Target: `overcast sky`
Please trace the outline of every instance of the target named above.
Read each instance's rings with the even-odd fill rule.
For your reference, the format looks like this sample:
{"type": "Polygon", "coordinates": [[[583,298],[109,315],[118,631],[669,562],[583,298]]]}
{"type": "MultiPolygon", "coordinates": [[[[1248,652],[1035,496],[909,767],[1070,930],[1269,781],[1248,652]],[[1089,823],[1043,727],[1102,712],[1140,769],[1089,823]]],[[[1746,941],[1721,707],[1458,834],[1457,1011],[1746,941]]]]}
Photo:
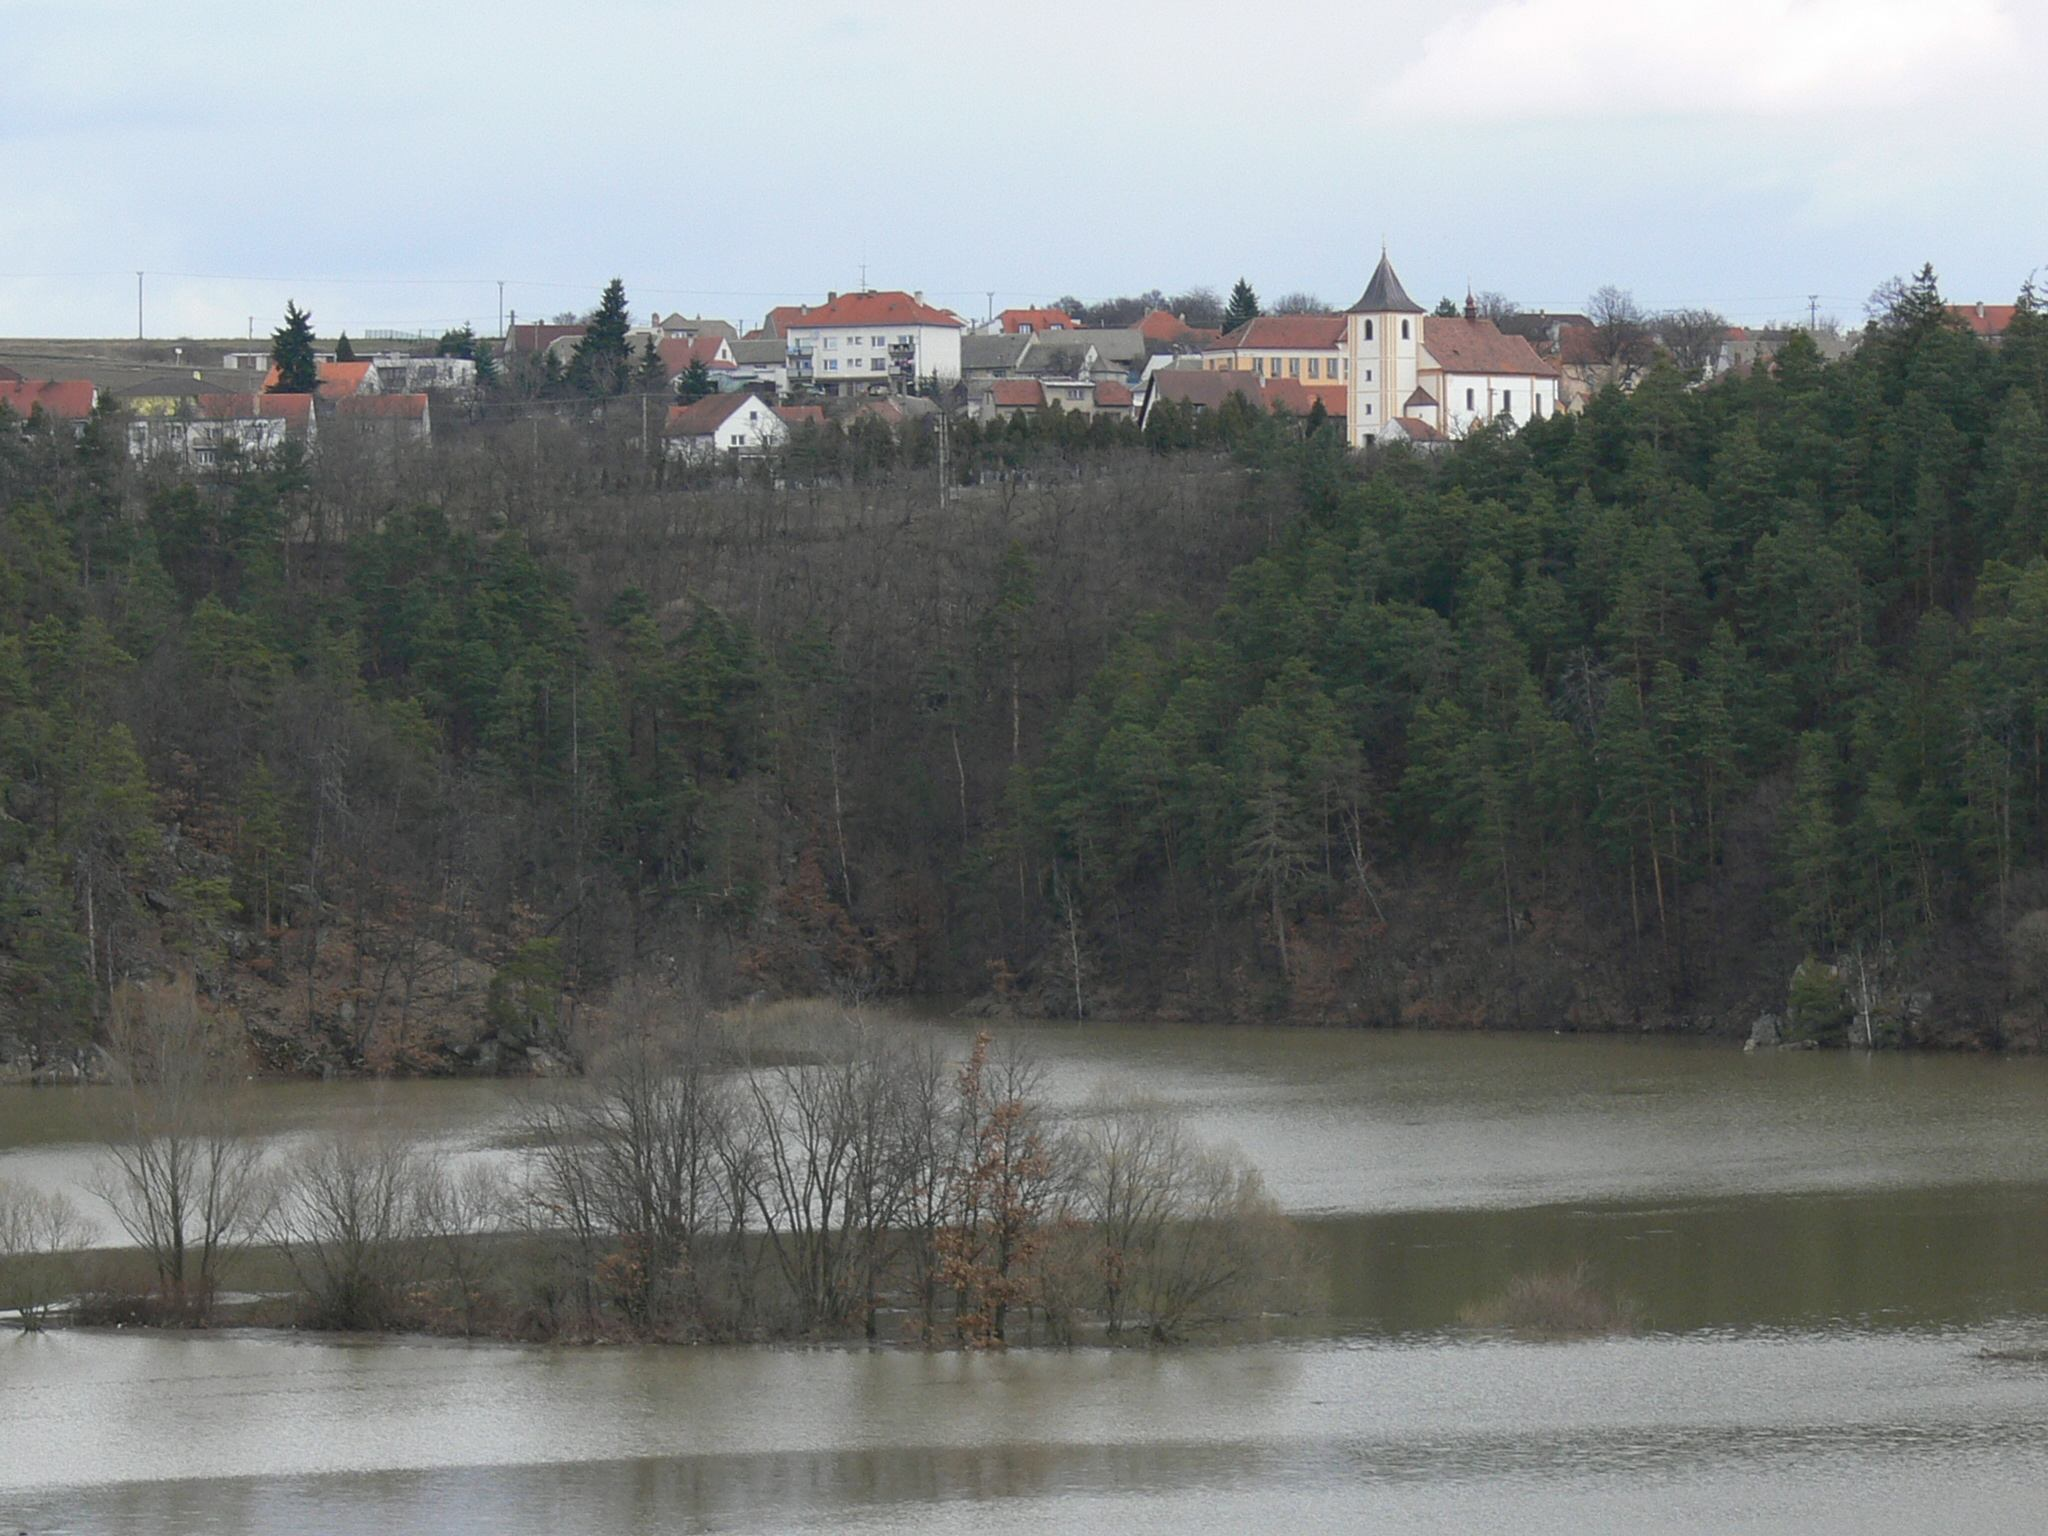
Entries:
{"type": "Polygon", "coordinates": [[[634,311],[680,308],[752,321],[771,304],[858,285],[915,289],[966,314],[1044,299],[1250,280],[1265,297],[1305,288],[1342,307],[1365,285],[1383,238],[1417,299],[1496,288],[1529,307],[1573,307],[1610,281],[1651,307],[1707,304],[1742,322],[1806,313],[1807,297],[1853,323],[1877,282],[1933,260],[1951,298],[2005,301],[2048,256],[2048,0],[1326,0],[932,3],[370,0],[314,5],[0,0],[0,335],[133,335],[138,268],[153,336],[266,333],[289,296],[313,309],[320,331],[497,323],[498,287],[522,318],[588,305],[609,275],[623,275],[634,311]]]}

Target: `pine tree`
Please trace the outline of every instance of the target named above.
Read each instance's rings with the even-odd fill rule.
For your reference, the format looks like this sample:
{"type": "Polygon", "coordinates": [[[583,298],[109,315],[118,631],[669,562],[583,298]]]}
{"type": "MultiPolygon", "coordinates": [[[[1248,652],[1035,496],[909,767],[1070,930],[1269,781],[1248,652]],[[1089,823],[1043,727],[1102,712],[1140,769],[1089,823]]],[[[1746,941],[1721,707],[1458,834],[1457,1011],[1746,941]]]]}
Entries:
{"type": "Polygon", "coordinates": [[[1261,314],[1259,302],[1255,292],[1246,279],[1240,278],[1234,286],[1222,322],[1222,328],[1226,334],[1250,322],[1261,314]]]}
{"type": "Polygon", "coordinates": [[[477,339],[471,326],[465,325],[444,332],[437,345],[436,355],[440,357],[473,358],[476,354],[477,339]]]}
{"type": "Polygon", "coordinates": [[[318,373],[311,316],[288,300],[284,322],[272,337],[271,360],[277,374],[277,381],[269,386],[270,392],[284,394],[312,394],[318,386],[318,373]]]}
{"type": "Polygon", "coordinates": [[[643,393],[659,393],[667,390],[669,378],[666,365],[658,352],[653,334],[650,332],[644,341],[637,367],[637,387],[643,393]]]}
{"type": "Polygon", "coordinates": [[[622,279],[616,277],[609,282],[581,340],[577,345],[570,371],[572,382],[584,393],[601,396],[624,394],[632,375],[632,361],[627,337],[630,321],[622,279]]]}
{"type": "Polygon", "coordinates": [[[700,359],[693,359],[682,375],[678,378],[676,388],[679,400],[684,403],[690,403],[707,397],[716,392],[716,386],[705,363],[700,359]]]}
{"type": "Polygon", "coordinates": [[[493,346],[487,341],[476,341],[473,345],[473,355],[475,363],[475,381],[479,393],[487,395],[495,392],[503,381],[493,346]]]}
{"type": "Polygon", "coordinates": [[[338,337],[333,359],[337,362],[352,362],[356,360],[355,352],[345,332],[338,337]]]}
{"type": "Polygon", "coordinates": [[[1458,318],[1461,312],[1458,306],[1449,296],[1440,298],[1431,315],[1436,318],[1458,318]]]}

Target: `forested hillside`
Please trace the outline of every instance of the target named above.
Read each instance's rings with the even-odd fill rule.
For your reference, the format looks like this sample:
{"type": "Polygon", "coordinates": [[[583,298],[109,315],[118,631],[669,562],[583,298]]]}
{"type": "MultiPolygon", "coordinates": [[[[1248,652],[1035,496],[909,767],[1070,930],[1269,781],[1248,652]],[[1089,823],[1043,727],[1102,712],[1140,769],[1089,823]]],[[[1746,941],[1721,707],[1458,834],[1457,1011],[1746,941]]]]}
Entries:
{"type": "Polygon", "coordinates": [[[1930,279],[1906,289],[1849,360],[1827,367],[1801,342],[1771,370],[1694,389],[1667,367],[1571,416],[1478,436],[1436,461],[1398,450],[1350,461],[1331,433],[1234,413],[1166,422],[1149,445],[1061,429],[969,443],[943,503],[925,443],[811,441],[786,483],[668,478],[632,445],[633,420],[484,424],[400,460],[231,468],[197,485],[137,476],[113,432],[0,431],[0,1055],[49,1059],[90,1041],[127,981],[186,968],[277,1068],[427,1069],[514,1064],[624,979],[702,993],[949,993],[1020,1011],[1535,1027],[1737,1029],[1790,1003],[1795,1030],[1880,1043],[2034,1042],[2048,1018],[2048,430],[2048,330],[2026,312],[1996,349],[1949,327],[1930,279]]]}

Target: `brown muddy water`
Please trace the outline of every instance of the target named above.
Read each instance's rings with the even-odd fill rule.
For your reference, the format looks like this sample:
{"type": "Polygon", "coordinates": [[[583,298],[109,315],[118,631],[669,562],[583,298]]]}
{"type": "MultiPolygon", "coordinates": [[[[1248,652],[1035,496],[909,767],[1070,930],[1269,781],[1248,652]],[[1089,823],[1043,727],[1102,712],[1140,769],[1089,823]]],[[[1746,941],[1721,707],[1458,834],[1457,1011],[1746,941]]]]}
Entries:
{"type": "MultiPolygon", "coordinates": [[[[1102,1078],[1156,1093],[1259,1162],[1279,1199],[1309,1220],[1328,1269],[1328,1310],[1300,1337],[1159,1352],[1019,1350],[1001,1359],[839,1349],[548,1349],[398,1341],[318,1343],[269,1335],[0,1337],[0,1530],[126,1532],[1167,1530],[2014,1532],[2048,1529],[2048,1368],[2024,1357],[2048,1340],[2048,1062],[1739,1052],[1666,1041],[1319,1033],[1096,1025],[1029,1031],[1058,1101],[1076,1106],[1102,1078]],[[1533,1345],[1471,1335],[1456,1319],[1516,1274],[1581,1261],[1637,1303],[1644,1331],[1632,1339],[1533,1345]]],[[[457,1156],[502,1158],[517,1085],[274,1085],[258,1091],[263,1133],[281,1140],[372,1106],[433,1133],[457,1156]]],[[[102,1101],[90,1090],[0,1091],[0,1177],[80,1190],[102,1101]]]]}

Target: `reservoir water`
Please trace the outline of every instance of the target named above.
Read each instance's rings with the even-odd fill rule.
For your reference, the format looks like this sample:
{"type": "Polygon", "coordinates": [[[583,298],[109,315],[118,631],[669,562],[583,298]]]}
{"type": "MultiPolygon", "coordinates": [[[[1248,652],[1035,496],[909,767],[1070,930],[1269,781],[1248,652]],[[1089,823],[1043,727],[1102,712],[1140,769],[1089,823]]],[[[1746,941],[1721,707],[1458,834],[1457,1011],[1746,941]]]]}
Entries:
{"type": "MultiPolygon", "coordinates": [[[[2048,1063],[2019,1060],[1739,1052],[1672,1041],[1323,1033],[1097,1025],[1029,1030],[1057,1101],[1076,1104],[1105,1077],[1178,1103],[1205,1135],[1237,1143],[1313,1230],[1328,1299],[1313,1325],[1271,1340],[1160,1351],[1024,1349],[985,1359],[884,1349],[684,1348],[555,1349],[396,1340],[314,1341],[268,1334],[0,1336],[0,1528],[33,1532],[895,1530],[1347,1530],[2018,1532],[2048,1527],[2048,1063]],[[1635,1338],[1552,1344],[1506,1342],[1459,1327],[1459,1312],[1522,1272],[1583,1260],[1638,1303],[1644,1330],[1635,1338]]],[[[257,1090],[261,1133],[281,1139],[372,1106],[428,1129],[457,1156],[503,1157],[516,1084],[272,1085],[257,1090]]],[[[0,1091],[0,1177],[82,1191],[104,1099],[90,1090],[0,1091]]]]}

